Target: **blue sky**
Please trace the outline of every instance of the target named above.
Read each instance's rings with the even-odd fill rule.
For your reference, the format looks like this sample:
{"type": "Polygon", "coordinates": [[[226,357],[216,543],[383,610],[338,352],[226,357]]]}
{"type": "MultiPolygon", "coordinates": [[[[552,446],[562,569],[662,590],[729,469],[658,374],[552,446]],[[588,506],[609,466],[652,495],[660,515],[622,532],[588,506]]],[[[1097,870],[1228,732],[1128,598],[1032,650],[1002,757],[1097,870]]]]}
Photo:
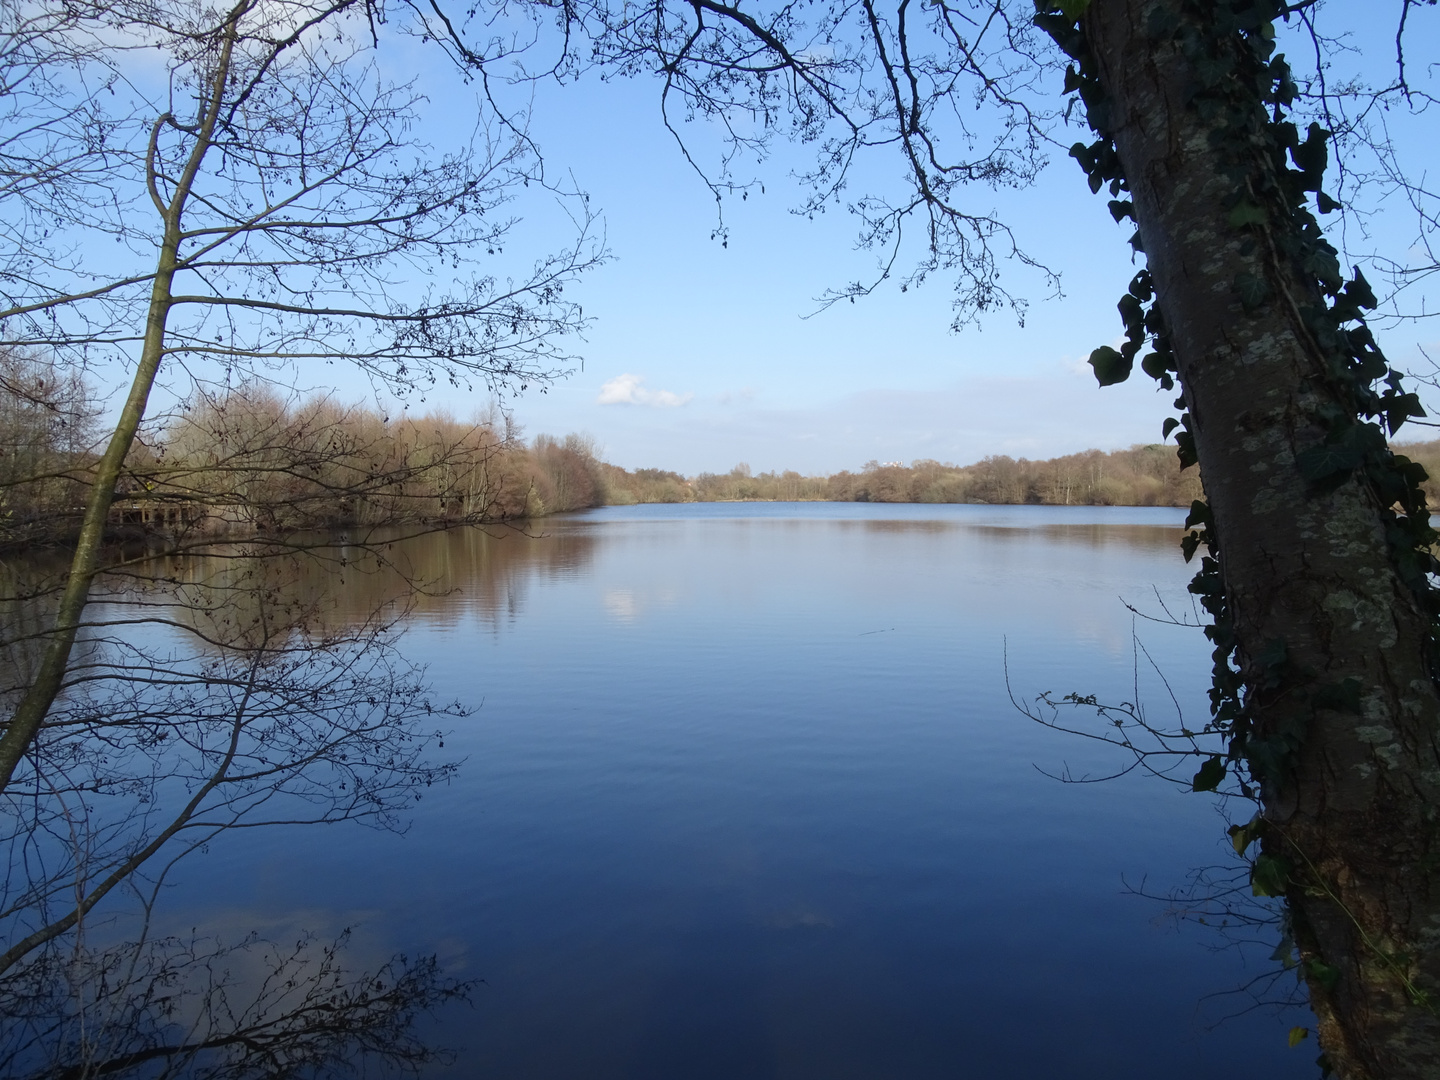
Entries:
{"type": "MultiPolygon", "coordinates": [[[[1091,349],[1121,337],[1114,304],[1135,271],[1124,229],[1112,223],[1103,198],[1090,195],[1079,169],[1060,152],[1035,186],[1019,192],[973,188],[970,205],[1006,219],[1030,254],[1063,274],[1063,297],[1052,298],[1043,279],[1016,263],[1004,269],[1009,287],[1032,302],[1023,329],[1007,311],[988,315],[980,326],[952,334],[949,283],[938,277],[908,294],[884,286],[868,299],[815,313],[815,296],[873,272],[875,255],[855,249],[856,222],[838,208],[811,222],[788,212],[801,196],[787,174],[805,160],[786,147],[753,171],[765,181],[765,193],[727,200],[728,247],[714,238],[715,204],[661,125],[656,83],[589,80],[563,88],[542,87],[534,101],[532,132],[545,150],[551,177],[570,175],[602,216],[612,260],[570,291],[594,320],[584,340],[574,343],[584,367],[543,394],[533,390],[506,402],[527,434],[580,432],[593,436],[607,459],[627,467],[658,466],[689,473],[727,470],[742,460],[754,468],[830,472],[877,460],[935,458],[964,464],[994,452],[1033,458],[1156,440],[1173,398],[1138,373],[1128,384],[1100,390],[1084,361],[1091,349]]],[[[473,123],[468,91],[438,81],[422,86],[432,100],[426,123],[437,134],[473,123]]],[[[1395,363],[1419,364],[1418,344],[1440,343],[1440,328],[1428,322],[1393,329],[1382,340],[1395,363]]],[[[546,244],[563,235],[544,201],[529,200],[517,244],[546,244]]],[[[1403,254],[1408,216],[1375,219],[1376,246],[1403,254]]],[[[450,397],[440,403],[458,414],[483,407],[487,400],[450,397]]],[[[427,57],[423,50],[387,59],[398,67],[427,57]]],[[[1382,33],[1365,54],[1387,60],[1382,33]]],[[[1418,133],[1431,119],[1409,124],[1418,133]]]]}
{"type": "Polygon", "coordinates": [[[714,238],[714,202],[659,122],[656,93],[648,85],[586,83],[538,104],[535,126],[554,167],[566,167],[603,215],[612,259],[574,291],[595,321],[579,348],[585,367],[544,394],[528,393],[510,404],[528,434],[580,431],[594,436],[608,459],[627,467],[660,466],[685,472],[724,471],[742,460],[757,470],[793,468],[812,473],[859,467],[868,459],[972,461],[992,452],[1035,457],[1156,440],[1171,396],[1139,382],[1101,393],[1084,361],[1091,349],[1120,336],[1114,303],[1135,271],[1125,237],[1068,159],[1047,172],[1039,187],[1020,193],[974,190],[977,210],[1000,209],[1033,255],[1065,270],[1063,299],[1045,301],[1048,285],[1018,263],[1003,272],[1013,289],[1032,300],[1023,330],[1011,312],[994,312],[979,327],[952,334],[950,284],[939,277],[906,294],[887,286],[866,299],[816,312],[816,296],[874,272],[875,255],[855,249],[856,223],[840,210],[807,221],[789,212],[799,196],[783,161],[767,162],[765,193],[725,202],[728,247],[714,238]],[[554,120],[543,113],[546,104],[564,111],[554,120]]]}

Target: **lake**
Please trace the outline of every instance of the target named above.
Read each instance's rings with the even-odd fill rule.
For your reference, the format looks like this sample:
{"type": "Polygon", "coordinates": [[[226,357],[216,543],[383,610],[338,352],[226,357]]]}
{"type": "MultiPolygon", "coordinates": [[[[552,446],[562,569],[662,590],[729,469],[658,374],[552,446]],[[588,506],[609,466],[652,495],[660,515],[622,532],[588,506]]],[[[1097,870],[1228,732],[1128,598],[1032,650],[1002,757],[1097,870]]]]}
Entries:
{"type": "MultiPolygon", "coordinates": [[[[164,901],[169,926],[279,936],[354,928],[354,962],[434,952],[448,974],[475,981],[471,1006],[451,1005],[420,1024],[425,1039],[458,1051],[426,1076],[643,1080],[974,1077],[1211,1080],[1219,1076],[1313,1077],[1314,1039],[1288,1050],[1286,1030],[1313,1022],[1305,1010],[1260,1008],[1240,989],[1268,970],[1278,931],[1262,927],[1244,949],[1154,898],[1184,887],[1196,867],[1235,865],[1216,802],[1135,773],[1103,784],[1062,784],[1053,774],[1101,776],[1128,764],[1118,751],[1037,725],[1012,705],[1047,690],[1142,702],[1159,721],[1204,726],[1209,650],[1199,630],[1138,621],[1125,606],[1192,614],[1178,542],[1184,511],[1162,508],[927,506],[821,503],[614,507],[535,523],[533,533],[457,531],[397,543],[391,556],[428,585],[406,617],[402,651],[425,662],[437,694],[476,707],[448,725],[444,751],[462,766],[413,806],[404,835],[358,827],[271,829],[226,836],[176,869],[164,901]]],[[[336,570],[341,610],[363,614],[395,591],[387,576],[336,570]]]]}

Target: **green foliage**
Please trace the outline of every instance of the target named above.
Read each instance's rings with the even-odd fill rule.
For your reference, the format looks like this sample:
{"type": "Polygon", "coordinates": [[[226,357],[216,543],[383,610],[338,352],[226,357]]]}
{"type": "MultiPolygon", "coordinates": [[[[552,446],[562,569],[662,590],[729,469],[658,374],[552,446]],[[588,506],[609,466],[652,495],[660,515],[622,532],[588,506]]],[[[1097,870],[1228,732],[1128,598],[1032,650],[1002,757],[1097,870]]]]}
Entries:
{"type": "Polygon", "coordinates": [[[1253,861],[1251,869],[1251,881],[1252,893],[1259,897],[1283,897],[1290,884],[1292,868],[1288,861],[1280,857],[1262,853],[1253,861]]]}
{"type": "MultiPolygon", "coordinates": [[[[1225,221],[1251,250],[1272,253],[1232,281],[1233,296],[1248,315],[1284,302],[1320,363],[1324,403],[1308,419],[1325,434],[1296,454],[1295,469],[1309,491],[1317,495],[1351,482],[1368,487],[1400,577],[1431,617],[1431,673],[1440,677],[1440,594],[1429,582],[1438,537],[1428,518],[1429,477],[1440,462],[1440,442],[1414,447],[1409,457],[1393,453],[1386,438],[1424,412],[1385,358],[1365,320],[1378,299],[1358,268],[1348,281],[1316,218],[1340,206],[1323,190],[1332,133],[1314,122],[1302,133],[1287,116],[1299,92],[1285,57],[1275,52],[1274,20],[1294,10],[1278,0],[1176,0],[1152,9],[1146,31],[1184,56],[1194,77],[1188,107],[1196,110],[1233,186],[1225,221]]],[[[1257,797],[1253,782],[1275,792],[1288,785],[1307,733],[1303,712],[1257,733],[1252,709],[1257,701],[1279,694],[1301,695],[1311,709],[1359,714],[1365,687],[1355,678],[1315,686],[1313,673],[1295,670],[1284,641],[1271,641],[1240,657],[1222,571],[1223,551],[1207,505],[1194,503],[1182,547],[1187,562],[1204,550],[1190,589],[1210,617],[1205,632],[1212,644],[1211,726],[1227,740],[1226,754],[1208,757],[1194,777],[1194,791],[1212,791],[1232,772],[1242,795],[1257,797]]],[[[1111,107],[1076,11],[1051,0],[1037,0],[1035,22],[1071,59],[1064,90],[1077,96],[1096,139],[1070,148],[1094,193],[1108,188],[1110,212],[1117,222],[1135,215],[1113,136],[1111,107]]],[[[1153,350],[1140,368],[1168,390],[1180,384],[1153,284],[1142,270],[1118,305],[1127,339],[1119,351],[1105,347],[1091,356],[1100,385],[1121,381],[1148,340],[1153,350]]],[[[1331,893],[1308,856],[1288,844],[1303,870],[1268,849],[1252,862],[1251,885],[1256,896],[1284,897],[1293,886],[1331,893]]],[[[1181,415],[1164,421],[1163,437],[1174,435],[1182,469],[1199,461],[1184,389],[1174,403],[1181,415]]],[[[1341,972],[1314,956],[1304,966],[1311,986],[1330,992],[1341,972]]],[[[1236,852],[1242,855],[1262,833],[1262,819],[1228,830],[1236,852]]],[[[1289,1034],[1292,1047],[1309,1034],[1298,1027],[1289,1034]]],[[[1327,1075],[1330,1065],[1322,1053],[1318,1063],[1327,1075]]]]}
{"type": "Polygon", "coordinates": [[[1106,386],[1125,381],[1129,377],[1133,364],[1132,360],[1109,346],[1100,346],[1091,352],[1088,362],[1094,371],[1099,386],[1106,386]]]}
{"type": "Polygon", "coordinates": [[[1228,774],[1220,756],[1212,756],[1205,761],[1192,780],[1192,790],[1196,792],[1215,791],[1228,774]]]}
{"type": "MultiPolygon", "coordinates": [[[[1378,301],[1359,270],[1347,281],[1306,202],[1311,193],[1322,215],[1338,205],[1322,191],[1331,132],[1312,122],[1303,136],[1286,115],[1298,92],[1287,62],[1275,53],[1273,20],[1286,12],[1277,0],[1225,0],[1217,5],[1181,0],[1175,5],[1155,8],[1148,30],[1155,39],[1172,41],[1192,62],[1198,77],[1191,106],[1212,125],[1212,143],[1230,160],[1236,185],[1227,224],[1244,235],[1260,237],[1311,282],[1322,302],[1299,301],[1305,329],[1324,355],[1343,409],[1317,417],[1327,429],[1322,441],[1298,453],[1295,467],[1314,492],[1322,492],[1357,478],[1372,488],[1402,577],[1435,617],[1440,617],[1440,599],[1426,578],[1437,533],[1429,526],[1424,467],[1390,451],[1385,436],[1424,412],[1379,349],[1364,316],[1378,301]]],[[[1235,668],[1235,643],[1220,569],[1221,551],[1209,516],[1197,502],[1182,545],[1187,562],[1203,547],[1208,553],[1190,587],[1212,618],[1206,631],[1215,647],[1211,697],[1215,723],[1231,737],[1229,759],[1246,764],[1253,776],[1280,780],[1290,767],[1304,731],[1273,732],[1264,740],[1251,738],[1245,686],[1235,668]]],[[[1072,59],[1064,89],[1078,95],[1097,140],[1070,149],[1095,191],[1108,186],[1115,220],[1134,215],[1110,128],[1110,106],[1077,18],[1068,8],[1038,0],[1035,21],[1072,59]]],[[[1096,375],[1103,386],[1121,379],[1147,340],[1155,351],[1140,366],[1168,390],[1179,381],[1152,282],[1142,269],[1118,305],[1128,338],[1121,350],[1097,349],[1096,375]]],[[[1241,273],[1232,286],[1246,312],[1279,302],[1272,284],[1261,273],[1241,273]]],[[[1251,689],[1278,688],[1284,676],[1283,642],[1279,654],[1251,657],[1251,689]]],[[[1164,422],[1163,436],[1174,434],[1182,468],[1198,461],[1188,410],[1164,422]]],[[[1316,708],[1352,707],[1362,688],[1348,686],[1318,690],[1311,701],[1316,708]]]]}
{"type": "Polygon", "coordinates": [[[1317,960],[1310,960],[1305,965],[1307,974],[1321,985],[1328,989],[1332,989],[1338,981],[1340,972],[1337,968],[1317,960]]]}
{"type": "Polygon", "coordinates": [[[1263,819],[1257,814],[1252,820],[1244,825],[1233,825],[1227,831],[1237,855],[1243,856],[1250,845],[1260,836],[1264,824],[1263,819]]]}

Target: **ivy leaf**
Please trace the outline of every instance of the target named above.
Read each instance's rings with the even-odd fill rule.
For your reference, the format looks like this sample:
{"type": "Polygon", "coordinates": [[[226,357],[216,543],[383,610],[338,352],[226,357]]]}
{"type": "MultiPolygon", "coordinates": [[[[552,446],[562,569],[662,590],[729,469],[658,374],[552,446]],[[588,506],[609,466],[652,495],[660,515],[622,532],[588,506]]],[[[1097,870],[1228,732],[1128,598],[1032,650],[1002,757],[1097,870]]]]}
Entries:
{"type": "MultiPolygon", "coordinates": [[[[1146,374],[1160,382],[1168,389],[1173,383],[1168,378],[1168,360],[1158,352],[1150,352],[1142,361],[1142,369],[1146,374]]],[[[1168,438],[1168,430],[1164,434],[1168,438]]]]}
{"type": "Polygon", "coordinates": [[[1385,449],[1384,435],[1376,425],[1368,423],[1353,423],[1337,436],[1332,435],[1328,441],[1296,455],[1296,463],[1303,477],[1311,483],[1340,482],[1357,466],[1362,463],[1369,452],[1385,449]]]}
{"type": "Polygon", "coordinates": [[[1177,454],[1182,470],[1198,463],[1198,457],[1194,443],[1193,435],[1189,431],[1183,430],[1176,433],[1177,454]]]}
{"type": "Polygon", "coordinates": [[[1333,989],[1338,981],[1340,973],[1338,968],[1318,960],[1311,960],[1306,963],[1307,974],[1327,989],[1333,989]]]}
{"type": "Polygon", "coordinates": [[[1308,1028],[1297,1026],[1291,1028],[1288,1035],[1288,1045],[1291,1049],[1297,1046],[1308,1037],[1309,1033],[1308,1028]]]}
{"type": "Polygon", "coordinates": [[[1281,963],[1285,970],[1291,970],[1297,965],[1298,959],[1295,954],[1295,946],[1292,934],[1287,931],[1271,955],[1270,960],[1281,963]]]}
{"type": "Polygon", "coordinates": [[[1328,214],[1336,210],[1341,208],[1341,204],[1330,196],[1322,191],[1317,191],[1316,194],[1318,211],[1322,214],[1328,214]]]}
{"type": "Polygon", "coordinates": [[[1186,534],[1182,539],[1182,552],[1185,562],[1190,562],[1198,549],[1202,539],[1199,533],[1193,531],[1186,534]]]}
{"type": "Polygon", "coordinates": [[[1262,649],[1253,656],[1253,663],[1268,672],[1281,668],[1287,661],[1288,652],[1286,643],[1283,638],[1274,638],[1266,641],[1262,649]]]}
{"type": "Polygon", "coordinates": [[[1270,288],[1268,282],[1261,276],[1247,272],[1243,272],[1236,275],[1233,284],[1243,306],[1247,312],[1256,309],[1270,297],[1270,288]]]}
{"type": "Polygon", "coordinates": [[[1196,792],[1214,791],[1224,779],[1227,771],[1219,756],[1212,756],[1204,762],[1192,781],[1192,790],[1196,792]]]}
{"type": "Polygon", "coordinates": [[[1109,346],[1102,346],[1092,351],[1088,361],[1095,373],[1099,385],[1103,387],[1123,382],[1129,377],[1133,362],[1109,346]]]}
{"type": "Polygon", "coordinates": [[[1363,460],[1363,455],[1351,447],[1341,444],[1322,444],[1296,454],[1296,464],[1303,478],[1313,484],[1351,471],[1363,460]]]}
{"type": "Polygon", "coordinates": [[[1117,307],[1123,323],[1128,331],[1138,330],[1143,331],[1144,313],[1141,301],[1132,294],[1127,292],[1118,302],[1117,307]]]}
{"type": "Polygon", "coordinates": [[[1291,154],[1302,175],[1303,190],[1318,191],[1325,170],[1328,163],[1328,139],[1332,133],[1312,122],[1308,128],[1306,140],[1292,149],[1291,154]]]}
{"type": "Polygon", "coordinates": [[[1258,815],[1245,825],[1233,825],[1227,831],[1237,855],[1244,855],[1246,849],[1257,837],[1261,828],[1262,820],[1258,815]]]}
{"type": "Polygon", "coordinates": [[[1150,37],[1157,39],[1168,38],[1179,23],[1179,18],[1167,7],[1156,7],[1151,10],[1147,19],[1147,31],[1150,37]]]}
{"type": "Polygon", "coordinates": [[[1389,432],[1393,435],[1408,418],[1422,418],[1427,415],[1415,393],[1405,393],[1385,399],[1387,403],[1384,411],[1389,432]]]}
{"type": "Polygon", "coordinates": [[[1075,19],[1045,11],[1040,11],[1032,19],[1033,24],[1050,36],[1063,51],[1073,59],[1080,60],[1087,52],[1084,36],[1075,28],[1075,19]]]}
{"type": "Polygon", "coordinates": [[[1088,123],[1095,131],[1103,133],[1111,129],[1112,102],[1107,98],[1087,102],[1086,115],[1088,123]]]}
{"type": "Polygon", "coordinates": [[[1090,6],[1091,0],[1058,0],[1058,5],[1062,13],[1069,19],[1078,20],[1090,6]]]}
{"type": "Polygon", "coordinates": [[[1180,425],[1180,420],[1174,416],[1166,419],[1162,425],[1162,439],[1167,439],[1173,430],[1180,425]]]}
{"type": "Polygon", "coordinates": [[[1371,287],[1357,266],[1353,280],[1347,284],[1345,291],[1348,297],[1358,306],[1365,309],[1373,309],[1378,305],[1378,301],[1371,287]]]}
{"type": "Polygon", "coordinates": [[[1260,207],[1252,203],[1241,201],[1230,212],[1227,219],[1229,224],[1233,227],[1238,228],[1248,225],[1264,225],[1269,220],[1266,212],[1260,207]]]}
{"type": "Polygon", "coordinates": [[[1278,897],[1284,895],[1289,883],[1290,866],[1284,859],[1262,853],[1256,859],[1251,871],[1252,894],[1256,896],[1278,897]]]}

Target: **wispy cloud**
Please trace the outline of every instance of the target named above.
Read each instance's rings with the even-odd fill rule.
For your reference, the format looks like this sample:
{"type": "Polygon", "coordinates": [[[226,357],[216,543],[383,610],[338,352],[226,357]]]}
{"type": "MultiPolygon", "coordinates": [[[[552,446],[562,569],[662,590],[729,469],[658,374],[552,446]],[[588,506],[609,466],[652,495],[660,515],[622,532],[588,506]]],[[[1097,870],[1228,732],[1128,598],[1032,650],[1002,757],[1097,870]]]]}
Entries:
{"type": "Polygon", "coordinates": [[[733,392],[728,391],[720,394],[716,400],[721,405],[727,406],[738,403],[742,405],[752,404],[758,398],[755,389],[747,386],[733,392]]]}
{"type": "Polygon", "coordinates": [[[597,403],[603,405],[628,404],[665,408],[682,406],[693,398],[693,393],[678,394],[667,390],[651,390],[643,387],[644,377],[627,373],[607,380],[601,387],[597,403]]]}

